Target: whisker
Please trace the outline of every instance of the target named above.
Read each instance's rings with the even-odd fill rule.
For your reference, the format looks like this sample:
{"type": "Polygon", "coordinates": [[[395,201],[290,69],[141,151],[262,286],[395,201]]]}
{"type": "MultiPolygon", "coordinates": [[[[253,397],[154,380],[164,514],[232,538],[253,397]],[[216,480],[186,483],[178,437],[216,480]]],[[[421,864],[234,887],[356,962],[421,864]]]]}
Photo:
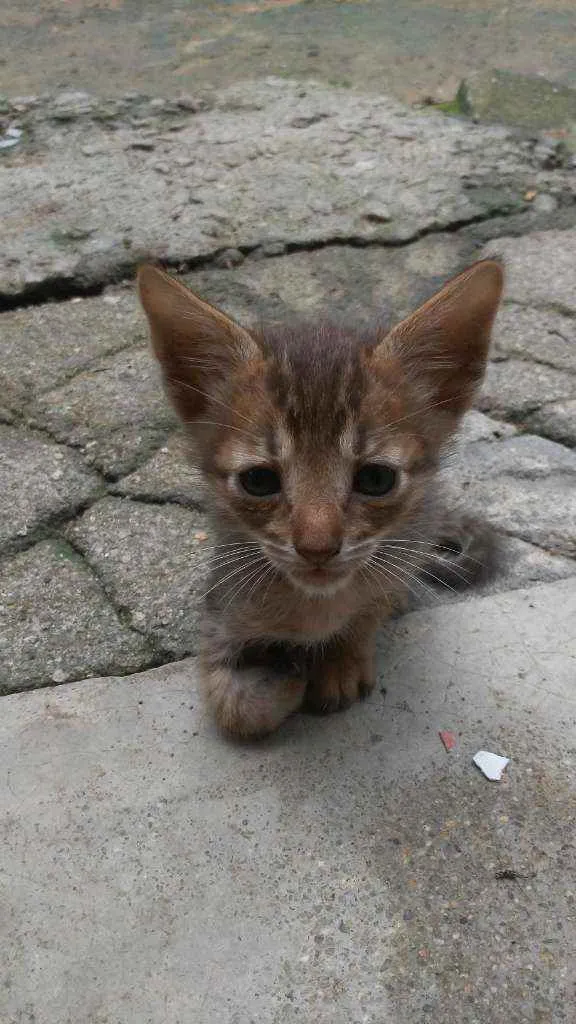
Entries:
{"type": "Polygon", "coordinates": [[[381,593],[390,596],[390,590],[386,591],[382,586],[382,582],[379,578],[381,575],[386,581],[390,578],[395,579],[401,583],[402,587],[407,589],[417,600],[419,595],[409,583],[402,577],[396,573],[388,566],[378,566],[370,561],[365,563],[365,566],[371,573],[376,582],[381,593]]]}
{"type": "MultiPolygon", "coordinates": [[[[413,579],[418,584],[429,594],[434,597],[434,599],[439,600],[438,596],[430,586],[413,573],[408,570],[403,562],[396,560],[394,564],[394,569],[401,571],[404,575],[404,581],[406,584],[406,577],[413,579]]],[[[373,561],[381,566],[384,565],[391,572],[387,559],[382,559],[378,556],[374,556],[373,561]]]]}
{"type": "Polygon", "coordinates": [[[231,424],[219,421],[194,419],[192,420],[186,420],[182,421],[184,424],[189,426],[204,425],[224,427],[230,429],[240,432],[256,440],[260,441],[261,439],[254,433],[249,431],[245,428],[237,427],[231,424]]]}
{"type": "MultiPolygon", "coordinates": [[[[472,581],[466,575],[458,571],[450,560],[430,553],[430,557],[433,561],[449,567],[451,572],[458,577],[465,583],[469,584],[472,581]]],[[[416,549],[395,545],[393,550],[399,551],[420,556],[425,553],[416,549]]],[[[425,568],[423,565],[423,572],[425,568]]]]}
{"type": "Polygon", "coordinates": [[[246,571],[258,562],[264,556],[247,556],[248,560],[233,570],[208,589],[200,598],[201,601],[205,599],[213,590],[223,585],[234,576],[243,571],[246,571]]]}
{"type": "Polygon", "coordinates": [[[402,556],[388,556],[395,558],[396,563],[409,565],[434,580],[440,585],[445,587],[455,593],[457,593],[454,587],[434,574],[424,567],[413,561],[402,556]]]}
{"type": "MultiPolygon", "coordinates": [[[[247,585],[263,571],[261,564],[257,564],[254,569],[254,563],[252,563],[247,569],[247,576],[241,580],[239,586],[237,585],[238,581],[233,585],[232,592],[223,610],[227,610],[235,599],[236,600],[247,585]]],[[[263,556],[258,562],[266,562],[263,556]]]]}

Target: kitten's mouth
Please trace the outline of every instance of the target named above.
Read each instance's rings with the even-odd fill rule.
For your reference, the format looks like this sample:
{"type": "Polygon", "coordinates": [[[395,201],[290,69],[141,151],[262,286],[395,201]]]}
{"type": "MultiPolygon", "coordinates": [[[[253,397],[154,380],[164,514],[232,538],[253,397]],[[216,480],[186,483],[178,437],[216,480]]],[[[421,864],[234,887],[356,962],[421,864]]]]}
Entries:
{"type": "Polygon", "coordinates": [[[349,567],[324,566],[320,567],[310,566],[300,568],[296,571],[292,570],[289,574],[294,584],[308,593],[327,593],[336,591],[346,584],[350,575],[349,567]]]}

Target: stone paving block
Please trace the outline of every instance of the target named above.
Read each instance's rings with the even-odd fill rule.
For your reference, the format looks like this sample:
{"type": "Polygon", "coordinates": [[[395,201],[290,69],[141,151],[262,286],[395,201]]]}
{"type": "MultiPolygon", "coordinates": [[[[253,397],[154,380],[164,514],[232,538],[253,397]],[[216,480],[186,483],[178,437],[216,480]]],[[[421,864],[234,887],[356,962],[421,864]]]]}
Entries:
{"type": "Polygon", "coordinates": [[[54,388],[101,357],[132,344],[147,344],[146,328],[133,291],[115,289],[102,296],[86,298],[77,298],[67,302],[55,302],[4,312],[0,320],[2,355],[0,367],[0,385],[3,393],[6,385],[18,390],[20,407],[40,392],[54,388]]]}
{"type": "MultiPolygon", "coordinates": [[[[507,417],[517,422],[525,422],[529,415],[547,404],[576,397],[576,375],[538,364],[534,362],[511,358],[505,361],[489,363],[478,404],[479,408],[496,416],[507,417]]],[[[549,434],[545,427],[545,418],[541,417],[542,429],[533,432],[549,434]]]]}
{"type": "Polygon", "coordinates": [[[576,870],[574,835],[575,655],[576,584],[569,581],[407,615],[380,636],[379,684],[369,698],[341,715],[293,717],[276,737],[257,745],[230,744],[217,735],[199,700],[195,659],[124,679],[99,680],[4,698],[0,726],[2,836],[0,867],[5,887],[0,939],[4,1018],[11,1022],[36,1019],[43,1024],[184,1024],[528,1024],[569,1021],[573,997],[575,926],[570,895],[576,870]],[[471,763],[480,748],[511,757],[503,782],[491,784],[471,763]],[[437,733],[452,729],[457,745],[447,754],[437,733]]]}
{"type": "Polygon", "coordinates": [[[459,439],[462,444],[467,444],[479,441],[498,441],[504,438],[514,436],[517,432],[517,428],[512,424],[494,419],[477,410],[471,410],[463,418],[459,432],[459,439]]]}
{"type": "Polygon", "coordinates": [[[258,323],[283,319],[286,315],[312,317],[323,315],[347,322],[395,321],[407,315],[422,301],[428,298],[451,276],[473,259],[474,245],[456,234],[439,234],[417,240],[408,247],[374,247],[332,246],[314,251],[263,257],[268,251],[266,246],[232,270],[201,270],[185,276],[190,287],[218,305],[222,305],[232,316],[258,323]]]}
{"type": "Polygon", "coordinates": [[[130,472],[165,441],[176,425],[176,419],[163,393],[155,362],[149,349],[143,348],[111,355],[75,377],[69,382],[39,397],[30,408],[29,422],[47,430],[57,439],[82,449],[87,461],[107,475],[114,477],[130,472]]]}
{"type": "Polygon", "coordinates": [[[515,303],[507,303],[502,308],[497,317],[493,334],[492,351],[494,355],[516,356],[550,365],[558,369],[576,373],[576,319],[548,310],[544,310],[521,306],[515,303]]]}
{"type": "Polygon", "coordinates": [[[203,484],[201,474],[186,458],[186,439],[178,435],[169,440],[168,444],[156,452],[153,457],[131,474],[108,485],[111,493],[134,498],[156,502],[174,502],[195,508],[202,508],[204,504],[203,484]]]}
{"type": "Polygon", "coordinates": [[[484,255],[497,254],[504,259],[506,272],[506,299],[521,305],[547,308],[572,315],[576,314],[576,229],[560,231],[548,231],[536,232],[516,238],[501,237],[488,244],[484,250],[484,255]]]}
{"type": "Polygon", "coordinates": [[[463,496],[466,507],[503,531],[557,553],[572,556],[576,555],[576,453],[566,447],[536,436],[524,435],[503,440],[497,444],[480,442],[468,446],[462,456],[446,472],[446,477],[463,496]]]}
{"type": "Polygon", "coordinates": [[[62,515],[69,516],[102,492],[102,484],[96,474],[84,465],[80,456],[65,447],[44,440],[18,427],[0,426],[0,549],[21,544],[37,530],[62,515]]]}
{"type": "MultiPolygon", "coordinates": [[[[198,113],[180,111],[179,131],[170,131],[174,117],[158,115],[152,124],[137,126],[121,115],[113,118],[113,131],[102,116],[98,99],[90,98],[84,116],[57,124],[51,99],[30,110],[25,118],[37,146],[32,159],[26,135],[18,154],[7,154],[0,169],[0,217],[3,227],[3,246],[0,255],[0,292],[11,297],[36,291],[50,281],[86,287],[124,277],[142,257],[167,260],[173,265],[226,250],[274,244],[306,246],[341,239],[398,243],[460,224],[531,208],[522,196],[534,179],[534,167],[526,147],[506,128],[470,125],[434,112],[418,112],[383,96],[361,96],[348,90],[275,79],[235,86],[216,95],[213,110],[198,113]]],[[[570,188],[569,174],[553,171],[538,176],[570,188]]]]}
{"type": "Polygon", "coordinates": [[[153,650],[142,637],[124,626],[95,577],[72,548],[60,541],[44,541],[2,563],[0,570],[0,694],[80,679],[95,673],[110,674],[134,672],[155,662],[153,650]]]}
{"type": "Polygon", "coordinates": [[[527,418],[527,424],[531,430],[544,435],[560,443],[574,447],[576,443],[576,397],[566,401],[562,401],[544,405],[537,411],[527,418]]]}
{"type": "Polygon", "coordinates": [[[68,527],[67,535],[81,551],[113,597],[115,604],[125,609],[133,625],[148,636],[169,655],[179,657],[195,651],[200,597],[204,591],[210,552],[205,519],[200,513],[174,505],[151,505],[125,499],[107,498],[93,506],[78,520],[68,527]]]}

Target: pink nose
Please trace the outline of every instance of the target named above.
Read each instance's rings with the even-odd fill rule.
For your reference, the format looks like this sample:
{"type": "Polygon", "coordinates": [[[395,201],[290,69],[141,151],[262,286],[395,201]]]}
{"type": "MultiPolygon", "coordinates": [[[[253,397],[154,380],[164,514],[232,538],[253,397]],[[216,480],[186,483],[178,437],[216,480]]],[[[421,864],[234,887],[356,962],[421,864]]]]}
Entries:
{"type": "Polygon", "coordinates": [[[335,539],[332,541],[327,541],[320,546],[302,542],[294,544],[296,550],[301,557],[313,564],[317,566],[323,566],[331,559],[337,555],[341,549],[341,539],[335,539]]]}
{"type": "Polygon", "coordinates": [[[296,509],[293,519],[293,542],[295,549],[302,558],[318,567],[324,565],[338,554],[342,545],[342,523],[340,510],[336,507],[327,504],[311,505],[306,506],[296,509]]]}

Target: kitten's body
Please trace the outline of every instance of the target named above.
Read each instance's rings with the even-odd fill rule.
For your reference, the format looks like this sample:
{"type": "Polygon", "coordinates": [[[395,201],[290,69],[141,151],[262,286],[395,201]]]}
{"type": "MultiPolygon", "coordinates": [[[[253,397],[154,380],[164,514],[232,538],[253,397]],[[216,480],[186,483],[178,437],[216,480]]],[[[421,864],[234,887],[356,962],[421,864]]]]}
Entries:
{"type": "Polygon", "coordinates": [[[475,563],[473,556],[456,555],[443,540],[468,531],[447,521],[436,479],[440,456],[471,400],[484,369],[490,329],[501,292],[501,270],[489,260],[460,275],[426,305],[385,336],[362,336],[325,324],[252,335],[154,268],[143,268],[139,288],[170,394],[193,436],[197,458],[211,494],[217,533],[213,572],[206,598],[201,659],[205,692],[221,727],[238,735],[269,733],[304,702],[318,710],[337,710],[370,691],[374,683],[374,640],[377,624],[405,605],[407,593],[441,577],[467,580],[475,563]],[[281,668],[275,658],[279,644],[288,660],[281,668]]]}

